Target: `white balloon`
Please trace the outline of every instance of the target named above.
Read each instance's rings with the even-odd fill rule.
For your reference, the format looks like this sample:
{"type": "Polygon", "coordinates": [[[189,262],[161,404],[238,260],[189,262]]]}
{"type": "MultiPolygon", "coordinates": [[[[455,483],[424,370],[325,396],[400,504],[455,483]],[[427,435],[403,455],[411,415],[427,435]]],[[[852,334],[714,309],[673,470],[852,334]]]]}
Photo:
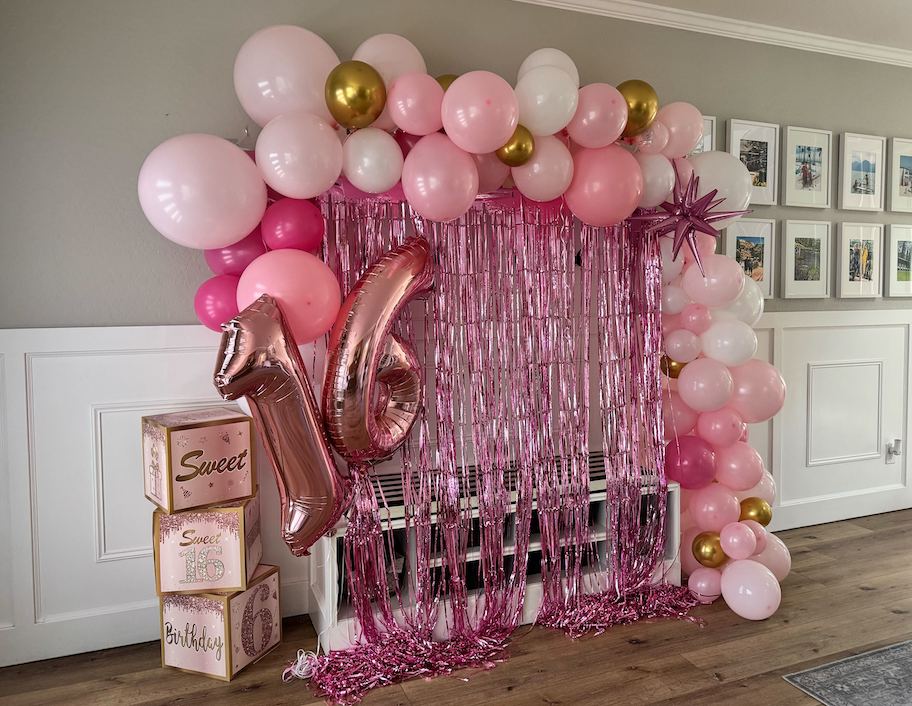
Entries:
{"type": "Polygon", "coordinates": [[[569,151],[562,141],[553,136],[542,136],[536,139],[533,155],[527,163],[511,170],[513,180],[520,193],[532,200],[542,202],[550,201],[561,196],[570,184],[573,174],[573,159],[569,151]]]}
{"type": "Polygon", "coordinates": [[[643,176],[643,191],[639,205],[642,208],[653,208],[658,206],[668,199],[674,186],[675,180],[674,167],[668,158],[660,154],[635,153],[635,157],[640,166],[643,176]]]}
{"type": "Polygon", "coordinates": [[[519,122],[535,136],[553,135],[563,129],[569,123],[576,111],[579,93],[573,79],[567,72],[554,66],[540,66],[530,70],[518,81],[515,90],[519,108],[519,122]]]}
{"type": "Polygon", "coordinates": [[[662,280],[663,284],[667,284],[680,275],[684,267],[684,258],[680,252],[676,259],[672,256],[673,248],[673,239],[670,237],[661,237],[659,240],[660,252],[662,264],[662,280]]]}
{"type": "Polygon", "coordinates": [[[732,367],[741,365],[753,357],[757,350],[758,343],[756,335],[751,327],[742,321],[735,319],[725,319],[720,321],[715,321],[700,337],[704,355],[732,367]]]}
{"type": "MultiPolygon", "coordinates": [[[[745,165],[736,157],[728,153],[719,151],[707,151],[688,158],[694,169],[694,175],[700,178],[698,196],[702,196],[716,188],[718,198],[725,199],[716,209],[722,211],[734,211],[747,209],[752,192],[752,184],[751,177],[745,165]]],[[[724,228],[734,222],[738,217],[713,222],[713,226],[718,229],[724,228]]]]}
{"type": "Polygon", "coordinates": [[[680,313],[686,306],[692,302],[690,298],[681,287],[671,284],[662,287],[662,313],[671,315],[680,313]]]}
{"type": "Polygon", "coordinates": [[[377,128],[368,127],[353,132],[343,145],[343,173],[356,188],[368,193],[381,193],[389,190],[400,180],[404,161],[401,149],[396,141],[389,133],[377,128]]]}
{"type": "MultiPolygon", "coordinates": [[[[380,74],[388,91],[394,80],[403,75],[411,73],[427,73],[426,63],[421,53],[414,44],[404,37],[394,34],[385,33],[372,36],[365,40],[355,51],[352,58],[369,64],[380,74]]],[[[384,130],[393,130],[395,125],[386,107],[380,115],[371,125],[384,130]]]]}
{"type": "Polygon", "coordinates": [[[542,48],[535,51],[527,57],[522,63],[518,71],[517,78],[517,83],[527,73],[533,69],[542,66],[552,66],[560,69],[567,73],[572,78],[576,88],[580,86],[580,79],[578,70],[572,59],[564,52],[558,49],[552,48],[542,48]]]}
{"type": "Polygon", "coordinates": [[[714,319],[737,319],[752,327],[756,325],[764,311],[764,297],[758,284],[751,278],[745,275],[745,283],[741,294],[727,308],[713,309],[712,313],[714,319]]]}

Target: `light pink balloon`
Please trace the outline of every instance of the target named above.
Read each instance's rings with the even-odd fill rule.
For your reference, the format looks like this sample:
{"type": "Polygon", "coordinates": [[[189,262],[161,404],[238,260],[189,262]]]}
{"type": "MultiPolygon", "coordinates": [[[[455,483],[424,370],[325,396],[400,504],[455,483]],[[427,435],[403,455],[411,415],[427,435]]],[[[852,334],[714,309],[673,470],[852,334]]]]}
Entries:
{"type": "Polygon", "coordinates": [[[700,414],[696,422],[696,434],[717,449],[729,446],[738,442],[745,426],[739,414],[729,407],[724,407],[717,410],[700,414]]]}
{"type": "MultiPolygon", "coordinates": [[[[426,63],[421,53],[413,43],[401,35],[386,33],[368,37],[355,51],[352,58],[369,64],[380,74],[388,90],[398,78],[407,74],[419,73],[423,74],[427,73],[426,63]]],[[[371,126],[384,130],[391,130],[394,126],[389,107],[385,106],[383,111],[371,126]]]]}
{"type": "Polygon", "coordinates": [[[721,584],[722,595],[727,605],[740,617],[751,620],[763,620],[773,615],[779,607],[781,600],[781,590],[778,582],[772,572],[762,564],[750,559],[731,561],[722,573],[721,584]]]}
{"type": "Polygon", "coordinates": [[[665,352],[671,359],[680,363],[688,363],[694,360],[699,356],[701,349],[700,338],[691,332],[684,329],[678,329],[664,335],[665,352]]]}
{"type": "Polygon", "coordinates": [[[754,486],[761,480],[764,472],[763,462],[758,452],[747,443],[738,441],[729,446],[716,449],[716,480],[720,483],[735,491],[745,490],[754,486]]]}
{"type": "Polygon", "coordinates": [[[754,560],[766,566],[773,574],[778,581],[784,580],[790,572],[791,568],[791,556],[789,550],[782,540],[774,534],[766,531],[766,547],[754,556],[754,560]]]}
{"type": "Polygon", "coordinates": [[[785,382],[776,368],[768,363],[755,358],[746,363],[731,369],[734,384],[732,402],[732,407],[741,414],[745,422],[756,423],[768,420],[780,411],[784,403],[786,391],[785,382]]]}
{"type": "Polygon", "coordinates": [[[204,250],[204,257],[209,268],[217,275],[240,275],[247,266],[255,259],[267,251],[261,233],[261,228],[257,227],[246,237],[234,244],[221,248],[204,250]]]}
{"type": "Polygon", "coordinates": [[[584,223],[594,226],[608,226],[621,222],[633,213],[639,204],[643,191],[643,176],[638,163],[632,154],[617,145],[613,144],[599,149],[583,149],[574,156],[574,176],[565,194],[565,200],[572,213],[584,223]]]}
{"type": "Polygon", "coordinates": [[[442,127],[441,109],[444,93],[443,88],[435,78],[425,73],[411,73],[398,77],[388,89],[386,105],[392,120],[399,129],[414,135],[422,136],[439,131],[442,127]]]}
{"type": "Polygon", "coordinates": [[[694,174],[694,166],[690,159],[684,157],[671,159],[672,163],[682,183],[686,184],[694,174]]]}
{"type": "Polygon", "coordinates": [[[198,289],[194,298],[194,307],[197,317],[203,325],[212,330],[217,332],[221,330],[221,325],[238,314],[236,295],[239,279],[236,275],[217,275],[204,282],[198,289]]]}
{"type": "Polygon", "coordinates": [[[756,551],[757,541],[753,531],[750,527],[741,522],[733,522],[723,527],[720,533],[720,542],[724,553],[729,557],[736,560],[750,558],[756,551]]]}
{"type": "Polygon", "coordinates": [[[673,314],[661,313],[662,327],[664,334],[681,328],[680,314],[673,314]]]}
{"type": "Polygon", "coordinates": [[[320,259],[305,251],[290,249],[269,251],[255,260],[242,274],[237,289],[237,304],[239,310],[243,310],[263,294],[270,294],[278,301],[283,315],[299,345],[316,340],[332,327],[341,305],[341,294],[338,281],[333,273],[320,259]]]}
{"type": "Polygon", "coordinates": [[[673,282],[662,287],[662,301],[661,312],[668,314],[679,314],[691,301],[684,291],[673,282]]]}
{"type": "Polygon", "coordinates": [[[693,429],[698,417],[697,413],[687,406],[676,392],[670,392],[663,399],[662,405],[663,425],[663,434],[665,439],[669,440],[689,434],[693,429]]]}
{"type": "Polygon", "coordinates": [[[266,187],[255,165],[241,149],[224,139],[206,134],[185,134],[167,140],[154,149],[146,158],[140,170],[138,180],[138,196],[143,213],[155,229],[169,240],[184,246],[197,249],[221,248],[238,242],[254,230],[263,214],[267,202],[266,187]]]}
{"type": "Polygon", "coordinates": [[[692,547],[695,537],[703,531],[698,526],[694,525],[693,526],[683,530],[681,540],[679,553],[681,561],[682,574],[686,577],[703,567],[695,558],[692,547]]]}
{"type": "Polygon", "coordinates": [[[701,112],[691,104],[684,102],[674,102],[661,107],[655,120],[668,128],[669,138],[663,152],[667,157],[683,157],[692,151],[701,140],[703,133],[703,118],[701,112]]]}
{"type": "Polygon", "coordinates": [[[489,153],[485,154],[472,154],[478,173],[479,180],[478,193],[481,194],[491,193],[502,187],[510,174],[510,167],[502,162],[495,153],[489,153]]]}
{"type": "Polygon", "coordinates": [[[653,208],[658,206],[669,199],[675,183],[675,176],[673,166],[667,158],[659,154],[641,153],[634,154],[643,175],[643,193],[639,204],[639,208],[653,208]]]}
{"type": "Polygon", "coordinates": [[[755,538],[755,555],[763,552],[767,545],[767,532],[764,526],[754,520],[742,520],[741,523],[749,527],[754,534],[755,538]]]}
{"type": "Polygon", "coordinates": [[[518,102],[511,86],[500,76],[488,71],[472,71],[459,76],[444,93],[441,110],[443,125],[447,135],[457,147],[468,152],[481,154],[493,152],[505,144],[512,136],[518,123],[518,102]]]}
{"type": "Polygon", "coordinates": [[[626,124],[628,113],[626,101],[616,87],[603,83],[593,83],[580,88],[577,109],[566,129],[573,142],[585,148],[594,149],[607,146],[615,142],[621,135],[626,124]]]}
{"type": "Polygon", "coordinates": [[[633,143],[637,147],[637,152],[646,155],[656,155],[661,154],[667,144],[669,137],[669,133],[667,128],[662,123],[655,121],[648,129],[634,138],[633,143]]]}
{"type": "Polygon", "coordinates": [[[532,157],[522,166],[512,168],[511,173],[517,189],[526,197],[534,201],[543,202],[550,201],[559,197],[564,193],[572,180],[574,167],[573,159],[568,149],[559,139],[553,136],[540,136],[535,138],[535,147],[532,157]]]}
{"type": "Polygon", "coordinates": [[[682,488],[693,490],[705,487],[711,483],[714,475],[714,455],[712,449],[705,441],[694,436],[687,435],[674,438],[666,445],[664,470],[668,479],[678,482],[682,488]]]}
{"type": "Polygon", "coordinates": [[[767,501],[770,505],[774,504],[776,497],[776,484],[772,474],[768,471],[764,471],[759,481],[753,486],[745,490],[736,492],[736,497],[738,497],[739,501],[749,497],[759,497],[767,501]]]}
{"type": "Polygon", "coordinates": [[[697,525],[702,531],[709,531],[720,532],[726,525],[738,521],[740,514],[740,504],[730,491],[717,483],[711,484],[695,491],[690,502],[689,510],[697,525]]]}
{"type": "Polygon", "coordinates": [[[320,250],[325,231],[325,221],[319,208],[312,201],[286,198],[281,198],[268,207],[261,222],[263,241],[268,249],[273,250],[288,248],[298,249],[317,254],[320,250]]]}
{"type": "Polygon", "coordinates": [[[717,569],[702,566],[694,571],[690,575],[687,585],[689,590],[700,603],[705,604],[709,604],[713,602],[721,596],[721,572],[717,569]]]}
{"type": "Polygon", "coordinates": [[[690,303],[681,310],[680,323],[681,327],[698,335],[704,333],[712,324],[712,315],[709,309],[705,305],[694,303],[690,303]]]}
{"type": "Polygon", "coordinates": [[[708,412],[720,409],[730,402],[732,395],[733,383],[731,374],[726,366],[714,360],[705,358],[699,358],[685,365],[678,377],[678,390],[682,400],[697,412],[708,412]]]}
{"type": "Polygon", "coordinates": [[[744,278],[741,266],[733,259],[721,254],[714,254],[703,259],[703,270],[702,274],[696,263],[686,266],[682,278],[682,286],[694,302],[710,307],[725,307],[732,303],[740,294],[744,286],[744,278]]]}
{"type": "Polygon", "coordinates": [[[659,237],[659,245],[662,268],[662,283],[667,284],[676,281],[676,286],[680,286],[680,275],[683,270],[684,264],[683,257],[679,254],[677,258],[673,254],[673,237],[659,237]]]}
{"type": "Polygon", "coordinates": [[[472,157],[454,144],[447,136],[440,133],[434,133],[422,138],[406,157],[402,172],[402,186],[410,206],[422,217],[436,221],[448,221],[458,218],[467,212],[477,195],[479,183],[478,172],[472,157]]]}
{"type": "Polygon", "coordinates": [[[283,195],[298,199],[308,199],[320,195],[333,185],[341,174],[343,162],[342,145],[335,131],[328,123],[309,113],[291,113],[279,116],[268,123],[261,132],[256,142],[256,162],[267,184],[283,195]]]}

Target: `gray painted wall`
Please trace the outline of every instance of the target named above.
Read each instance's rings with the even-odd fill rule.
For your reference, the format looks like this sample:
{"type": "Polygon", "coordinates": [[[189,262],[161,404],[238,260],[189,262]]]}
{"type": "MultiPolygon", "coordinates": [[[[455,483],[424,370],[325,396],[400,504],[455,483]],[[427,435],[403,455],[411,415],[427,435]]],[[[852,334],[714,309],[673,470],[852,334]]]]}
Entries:
{"type": "MultiPolygon", "coordinates": [[[[521,60],[535,48],[555,45],[575,57],[584,82],[643,78],[654,84],[662,101],[687,100],[719,119],[719,148],[724,148],[724,122],[732,116],[769,122],[912,138],[912,74],[909,70],[526,5],[506,0],[257,0],[0,0],[0,301],[0,327],[24,327],[194,323],[191,296],[208,274],[200,253],[171,244],[152,230],[139,210],[135,190],[137,172],[146,154],[164,139],[183,132],[202,131],[229,137],[239,137],[246,121],[232,90],[232,66],[236,50],[253,31],[273,23],[298,23],[323,35],[345,59],[366,36],[383,31],[405,34],[423,51],[432,74],[486,68],[512,79],[521,60]]],[[[912,223],[912,215],[757,206],[755,217],[912,223]]],[[[911,300],[771,300],[767,310],[909,307],[911,300]]]]}

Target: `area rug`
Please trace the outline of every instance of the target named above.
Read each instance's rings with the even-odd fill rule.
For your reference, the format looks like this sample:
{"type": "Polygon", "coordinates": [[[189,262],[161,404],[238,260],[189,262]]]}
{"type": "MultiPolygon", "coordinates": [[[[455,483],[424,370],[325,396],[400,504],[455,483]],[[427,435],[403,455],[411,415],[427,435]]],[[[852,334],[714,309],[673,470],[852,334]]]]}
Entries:
{"type": "Polygon", "coordinates": [[[787,681],[827,706],[912,706],[912,640],[910,640],[784,676],[787,681]]]}

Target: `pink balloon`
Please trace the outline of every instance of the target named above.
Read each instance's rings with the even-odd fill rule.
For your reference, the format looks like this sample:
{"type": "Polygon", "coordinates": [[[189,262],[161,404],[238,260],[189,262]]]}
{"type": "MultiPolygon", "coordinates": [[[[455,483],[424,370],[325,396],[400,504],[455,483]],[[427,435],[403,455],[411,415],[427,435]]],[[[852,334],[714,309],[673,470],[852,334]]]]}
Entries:
{"type": "Polygon", "coordinates": [[[268,252],[255,260],[241,275],[237,290],[237,305],[239,310],[243,310],[264,294],[269,294],[278,301],[283,315],[298,345],[316,340],[331,328],[341,305],[341,294],[338,281],[332,271],[317,257],[301,250],[283,249],[268,252]]]}
{"type": "Polygon", "coordinates": [[[342,145],[334,129],[321,119],[308,113],[283,114],[269,122],[260,133],[256,145],[256,161],[266,183],[285,196],[300,199],[312,198],[323,193],[335,183],[341,173],[343,161],[342,145]]]}
{"type": "Polygon", "coordinates": [[[764,471],[761,476],[759,481],[753,486],[745,490],[736,492],[736,496],[740,501],[748,497],[759,497],[767,501],[770,505],[774,504],[776,496],[776,484],[774,478],[768,471],[764,471]]]}
{"type": "Polygon", "coordinates": [[[695,334],[699,335],[708,330],[712,323],[712,315],[709,309],[705,306],[701,304],[692,303],[685,306],[681,311],[680,322],[681,327],[695,334]]]}
{"type": "Polygon", "coordinates": [[[510,167],[502,162],[495,153],[489,153],[485,154],[472,154],[478,173],[479,180],[478,193],[481,194],[491,193],[502,187],[510,174],[510,167]]]}
{"type": "Polygon", "coordinates": [[[618,145],[613,144],[599,149],[584,149],[575,154],[573,178],[565,194],[565,200],[572,213],[584,223],[594,226],[608,226],[621,222],[633,213],[639,204],[643,191],[643,175],[634,156],[618,145]]]}
{"type": "Polygon", "coordinates": [[[388,90],[386,105],[392,120],[400,130],[418,136],[422,136],[439,131],[442,127],[441,109],[444,93],[443,89],[436,79],[425,73],[411,73],[403,75],[396,79],[388,90]]]}
{"type": "Polygon", "coordinates": [[[662,124],[668,129],[669,137],[663,152],[666,156],[675,158],[683,157],[692,151],[701,140],[703,133],[703,118],[701,112],[691,104],[684,102],[673,102],[660,108],[655,121],[662,124]]]}
{"type": "Polygon", "coordinates": [[[741,441],[745,441],[745,442],[749,441],[750,434],[749,433],[749,429],[745,424],[745,427],[741,436],[739,440],[741,441]]]}
{"type": "Polygon", "coordinates": [[[791,566],[791,558],[790,553],[786,545],[776,535],[764,530],[766,533],[766,547],[754,556],[754,560],[766,566],[773,574],[778,581],[784,580],[790,572],[791,566]]]}
{"type": "Polygon", "coordinates": [[[671,159],[672,163],[682,183],[686,184],[694,174],[694,167],[692,162],[685,157],[671,159]]]}
{"type": "Polygon", "coordinates": [[[421,138],[421,136],[411,134],[400,130],[395,132],[394,137],[401,149],[404,157],[408,155],[411,150],[418,142],[421,138]]]}
{"type": "Polygon", "coordinates": [[[316,254],[320,251],[325,229],[324,219],[319,208],[312,201],[288,198],[282,198],[268,207],[263,217],[261,228],[264,243],[268,249],[273,250],[286,248],[302,250],[316,254]]]}
{"type": "Polygon", "coordinates": [[[727,605],[740,617],[751,620],[763,620],[774,614],[781,603],[781,591],[778,581],[770,570],[756,561],[747,559],[730,562],[722,573],[721,582],[722,595],[727,605]]]}
{"type": "Polygon", "coordinates": [[[723,527],[720,533],[720,543],[725,554],[732,559],[736,560],[750,558],[756,551],[757,541],[753,531],[750,527],[741,522],[733,522],[723,527]]]}
{"type": "Polygon", "coordinates": [[[700,414],[696,423],[696,434],[716,448],[726,447],[738,442],[745,426],[739,414],[729,407],[724,407],[720,409],[700,414]]]}
{"type": "Polygon", "coordinates": [[[223,274],[207,279],[198,289],[194,298],[194,309],[200,322],[208,328],[214,331],[221,331],[221,325],[237,315],[239,310],[237,305],[236,296],[239,280],[239,276],[223,274]]]}
{"type": "Polygon", "coordinates": [[[468,152],[483,154],[493,152],[502,146],[512,137],[518,122],[518,102],[511,86],[502,77],[487,71],[472,71],[459,76],[449,87],[444,94],[441,108],[443,125],[447,135],[459,148],[468,152]]]}
{"type": "Polygon", "coordinates": [[[703,566],[696,560],[692,548],[695,537],[704,530],[695,525],[684,530],[682,534],[679,552],[681,561],[682,575],[687,576],[691,575],[703,566]]]}
{"type": "Polygon", "coordinates": [[[721,254],[713,254],[703,259],[703,273],[695,263],[685,267],[682,279],[682,287],[694,302],[710,307],[725,307],[732,303],[740,294],[744,286],[744,278],[741,266],[733,259],[721,254]]]}
{"type": "Polygon", "coordinates": [[[678,389],[682,399],[685,403],[697,412],[710,412],[720,409],[728,404],[732,396],[733,383],[731,374],[726,366],[714,360],[706,358],[699,358],[685,365],[678,377],[678,389]]]}
{"type": "Polygon", "coordinates": [[[786,391],[785,382],[776,368],[768,363],[755,358],[742,365],[732,368],[731,372],[734,383],[732,402],[732,407],[741,414],[745,422],[756,423],[768,420],[780,411],[784,403],[786,391]]]}
{"type": "Polygon", "coordinates": [[[690,575],[687,585],[691,593],[703,604],[709,604],[713,602],[721,596],[721,572],[717,569],[702,566],[694,570],[690,575]]]}
{"type": "Polygon", "coordinates": [[[740,504],[730,491],[717,483],[710,483],[706,487],[696,490],[690,501],[689,510],[697,525],[702,531],[709,531],[720,532],[724,526],[738,521],[740,514],[740,504]]]}
{"type": "Polygon", "coordinates": [[[574,166],[573,158],[565,145],[555,136],[540,136],[535,138],[535,147],[532,157],[522,166],[512,168],[511,173],[516,187],[524,196],[534,201],[543,202],[554,200],[562,195],[569,185],[573,176],[574,166]]]}
{"type": "Polygon", "coordinates": [[[662,123],[655,121],[648,129],[634,138],[633,143],[636,146],[638,153],[646,155],[660,155],[668,142],[669,136],[668,130],[662,123]]]}
{"type": "Polygon", "coordinates": [[[688,363],[696,359],[699,355],[701,351],[701,343],[699,338],[691,332],[684,329],[679,329],[668,333],[664,337],[665,352],[672,360],[682,363],[688,363]]]}
{"type": "Polygon", "coordinates": [[[745,490],[754,486],[761,480],[764,470],[763,462],[758,452],[747,443],[739,441],[731,445],[716,450],[716,480],[720,483],[735,491],[745,490]]]}
{"type": "Polygon", "coordinates": [[[240,275],[247,266],[255,259],[267,251],[261,235],[261,230],[258,226],[248,236],[234,244],[219,249],[208,249],[204,251],[204,257],[209,268],[217,275],[240,275]]]}
{"type": "Polygon", "coordinates": [[[697,413],[684,404],[676,392],[670,392],[663,402],[662,406],[663,422],[663,434],[665,439],[669,440],[686,435],[692,431],[698,417],[697,413]]]}
{"type": "Polygon", "coordinates": [[[466,213],[471,206],[478,192],[479,181],[478,172],[472,157],[454,144],[447,136],[440,133],[434,133],[422,138],[405,159],[402,174],[402,185],[409,204],[422,217],[436,221],[447,221],[455,219],[466,213]]]}
{"type": "Polygon", "coordinates": [[[750,528],[755,537],[755,555],[763,552],[767,545],[767,532],[764,526],[754,520],[742,520],[741,523],[750,528]]]}
{"type": "MultiPolygon", "coordinates": [[[[417,73],[427,74],[426,63],[420,51],[411,41],[400,35],[388,33],[371,36],[359,45],[351,58],[369,64],[379,72],[388,90],[400,76],[417,73]]],[[[389,107],[385,106],[383,112],[371,126],[384,130],[391,130],[394,126],[389,107]]]]}
{"type": "Polygon", "coordinates": [[[683,489],[696,489],[703,488],[712,482],[715,468],[713,452],[706,442],[694,436],[681,436],[667,443],[665,458],[665,471],[668,478],[679,483],[683,489]]]}
{"type": "Polygon", "coordinates": [[[167,140],[154,149],[146,158],[139,172],[138,193],[141,208],[152,226],[167,239],[184,246],[199,249],[221,248],[236,243],[253,231],[258,224],[266,207],[266,187],[256,167],[241,149],[224,139],[207,134],[185,134],[167,140]]]}
{"type": "Polygon", "coordinates": [[[570,138],[578,145],[591,149],[595,149],[607,146],[613,143],[620,137],[627,122],[628,110],[625,99],[615,87],[604,83],[593,83],[580,88],[576,112],[566,128],[570,138]]]}
{"type": "Polygon", "coordinates": [[[669,314],[663,313],[661,316],[663,333],[666,334],[681,328],[681,320],[679,314],[669,314]]]}

